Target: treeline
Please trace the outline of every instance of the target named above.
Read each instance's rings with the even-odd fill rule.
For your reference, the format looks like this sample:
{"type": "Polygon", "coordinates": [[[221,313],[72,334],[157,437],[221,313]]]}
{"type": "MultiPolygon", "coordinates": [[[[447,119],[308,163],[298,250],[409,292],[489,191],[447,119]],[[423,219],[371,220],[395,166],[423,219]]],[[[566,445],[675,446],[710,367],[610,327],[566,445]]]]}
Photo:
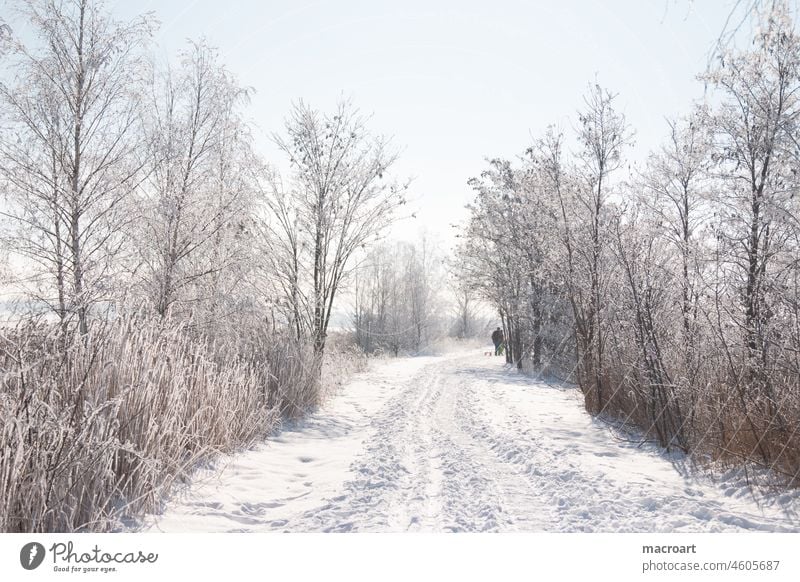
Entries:
{"type": "Polygon", "coordinates": [[[748,48],[721,51],[713,67],[700,76],[709,92],[688,117],[671,121],[665,143],[638,168],[627,165],[633,134],[610,91],[591,85],[570,137],[551,127],[514,163],[496,158],[471,184],[477,193],[459,251],[465,282],[497,307],[507,333],[509,362],[572,378],[581,386],[588,411],[640,427],[663,446],[692,452],[697,458],[764,466],[796,486],[800,469],[800,188],[800,125],[800,42],[791,12],[780,3],[770,3],[748,48]]]}
{"type": "Polygon", "coordinates": [[[246,109],[251,92],[222,63],[217,51],[204,42],[189,42],[171,63],[160,63],[150,55],[156,24],[150,15],[117,22],[100,0],[29,0],[15,4],[17,22],[26,22],[26,40],[14,34],[14,23],[0,23],[0,161],[0,236],[8,258],[6,287],[20,293],[20,308],[0,332],[0,531],[106,530],[157,508],[173,482],[185,479],[199,460],[243,446],[273,431],[280,419],[300,416],[318,405],[326,385],[334,384],[363,361],[344,339],[327,333],[339,292],[354,266],[354,256],[365,251],[395,218],[407,186],[390,178],[397,153],[388,141],[369,132],[359,111],[345,101],[328,115],[299,101],[288,114],[284,130],[274,135],[290,170],[282,177],[256,152],[246,109]]]}
{"type": "Polygon", "coordinates": [[[353,278],[352,313],[350,323],[356,344],[367,354],[383,353],[392,355],[433,353],[442,349],[448,340],[474,340],[478,337],[485,341],[489,334],[490,319],[469,289],[464,287],[453,266],[447,264],[437,244],[422,232],[416,242],[393,242],[379,245],[363,257],[353,278]]]}

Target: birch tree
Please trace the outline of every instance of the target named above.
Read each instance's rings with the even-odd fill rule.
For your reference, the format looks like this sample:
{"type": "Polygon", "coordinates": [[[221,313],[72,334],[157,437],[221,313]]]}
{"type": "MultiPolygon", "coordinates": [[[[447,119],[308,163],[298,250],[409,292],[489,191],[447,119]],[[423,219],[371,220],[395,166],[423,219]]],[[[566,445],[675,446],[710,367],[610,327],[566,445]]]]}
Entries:
{"type": "Polygon", "coordinates": [[[0,85],[0,95],[10,123],[0,144],[0,170],[9,185],[9,209],[3,213],[17,227],[10,238],[15,251],[31,261],[48,278],[47,290],[41,297],[57,313],[63,325],[74,316],[81,334],[87,333],[90,308],[102,300],[110,300],[109,288],[118,265],[115,261],[125,241],[121,234],[132,215],[126,206],[143,173],[134,155],[140,143],[138,127],[142,64],[141,53],[153,30],[152,22],[144,17],[125,23],[112,20],[99,0],[30,0],[20,5],[21,15],[29,21],[37,40],[36,48],[29,48],[20,41],[13,41],[10,55],[15,65],[12,82],[0,85]]]}
{"type": "Polygon", "coordinates": [[[142,225],[138,237],[146,293],[158,314],[163,317],[178,303],[195,304],[219,285],[221,272],[226,268],[232,247],[223,247],[235,218],[241,230],[255,187],[251,165],[256,165],[250,146],[249,130],[241,115],[241,108],[249,94],[219,62],[217,52],[203,42],[191,42],[186,50],[181,52],[178,71],[167,69],[154,75],[145,123],[148,147],[146,160],[149,176],[144,188],[142,225]]]}

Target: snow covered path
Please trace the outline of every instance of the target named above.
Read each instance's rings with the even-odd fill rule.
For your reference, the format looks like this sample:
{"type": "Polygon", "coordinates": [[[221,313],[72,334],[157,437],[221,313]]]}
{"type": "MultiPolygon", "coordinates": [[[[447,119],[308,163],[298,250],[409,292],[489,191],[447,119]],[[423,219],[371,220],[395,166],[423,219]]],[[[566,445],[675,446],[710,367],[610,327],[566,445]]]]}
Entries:
{"type": "Polygon", "coordinates": [[[177,532],[308,531],[503,531],[704,532],[745,530],[800,531],[800,496],[789,493],[760,504],[743,488],[684,476],[659,450],[622,441],[584,412],[579,391],[546,385],[504,369],[500,358],[486,357],[476,351],[439,357],[412,358],[376,363],[371,371],[359,375],[320,412],[256,449],[232,457],[210,477],[200,480],[185,494],[169,503],[164,514],[147,519],[144,530],[177,532]]]}

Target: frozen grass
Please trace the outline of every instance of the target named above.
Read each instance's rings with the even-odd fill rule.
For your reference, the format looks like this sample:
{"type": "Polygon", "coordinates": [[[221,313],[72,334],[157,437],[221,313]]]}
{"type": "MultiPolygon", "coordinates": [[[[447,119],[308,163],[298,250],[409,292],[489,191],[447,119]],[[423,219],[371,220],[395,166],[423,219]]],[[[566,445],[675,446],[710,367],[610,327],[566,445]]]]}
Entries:
{"type": "Polygon", "coordinates": [[[321,385],[318,403],[325,401],[335,395],[354,374],[368,370],[368,356],[356,344],[352,334],[344,332],[329,333],[325,356],[322,366],[321,385]]]}
{"type": "Polygon", "coordinates": [[[130,318],[95,327],[87,336],[66,339],[50,324],[22,324],[0,331],[0,368],[2,372],[0,399],[0,530],[6,532],[104,531],[117,528],[124,520],[155,511],[176,482],[185,481],[200,462],[247,446],[273,432],[281,416],[297,417],[316,407],[320,398],[320,373],[307,345],[257,329],[240,330],[236,340],[207,339],[171,322],[154,322],[130,318]]]}

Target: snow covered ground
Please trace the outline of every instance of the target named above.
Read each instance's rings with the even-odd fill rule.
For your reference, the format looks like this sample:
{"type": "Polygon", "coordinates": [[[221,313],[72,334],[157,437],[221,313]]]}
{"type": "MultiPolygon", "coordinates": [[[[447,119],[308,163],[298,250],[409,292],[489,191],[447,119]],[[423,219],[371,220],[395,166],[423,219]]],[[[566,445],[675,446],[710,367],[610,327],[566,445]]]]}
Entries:
{"type": "Polygon", "coordinates": [[[623,440],[585,413],[578,390],[543,384],[504,368],[502,360],[474,351],[434,357],[409,358],[373,363],[370,371],[358,375],[319,412],[255,449],[229,458],[170,503],[162,515],[148,517],[142,528],[147,531],[190,532],[307,531],[504,531],[637,532],[800,531],[800,495],[793,493],[757,499],[745,488],[726,480],[716,484],[702,476],[687,476],[677,460],[669,458],[654,447],[623,440]]]}

